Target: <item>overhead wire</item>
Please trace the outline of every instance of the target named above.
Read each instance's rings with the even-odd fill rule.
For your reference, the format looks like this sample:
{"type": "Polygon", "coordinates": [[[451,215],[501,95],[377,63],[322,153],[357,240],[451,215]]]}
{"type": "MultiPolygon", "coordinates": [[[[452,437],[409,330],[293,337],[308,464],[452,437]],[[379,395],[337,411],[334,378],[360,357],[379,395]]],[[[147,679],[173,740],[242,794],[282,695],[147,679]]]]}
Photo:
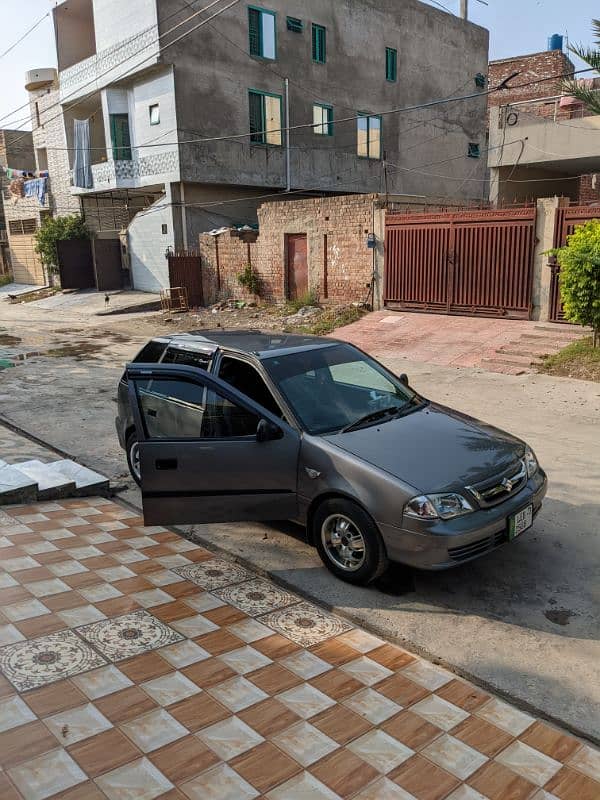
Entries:
{"type": "MultiPolygon", "coordinates": [[[[159,44],[162,39],[199,15],[212,8],[223,0],[213,0],[207,6],[198,10],[191,15],[160,35],[137,51],[129,55],[121,61],[111,66],[101,73],[95,76],[68,94],[62,97],[57,101],[52,103],[44,110],[45,114],[52,109],[64,105],[66,100],[80,92],[82,88],[95,84],[99,79],[112,72],[120,66],[129,62],[138,55],[154,45],[159,44]]],[[[166,44],[161,45],[161,51],[164,51],[226,11],[237,4],[241,0],[232,0],[229,4],[166,44]]],[[[131,73],[131,69],[138,69],[141,65],[155,57],[157,53],[151,53],[124,72],[114,78],[113,82],[122,79],[131,73]]],[[[79,105],[91,96],[97,93],[98,89],[94,88],[73,103],[69,105],[69,110],[79,105]]],[[[44,120],[45,124],[63,116],[62,108],[59,113],[44,120]]],[[[21,137],[15,139],[15,144],[27,135],[26,133],[21,137]]],[[[120,47],[130,43],[131,39],[118,46],[120,47]]],[[[135,37],[144,35],[148,29],[146,29],[135,37]]]]}
{"type": "Polygon", "coordinates": [[[0,59],[4,58],[8,54],[16,47],[44,21],[48,16],[49,18],[51,12],[46,12],[43,16],[36,21],[26,32],[5,50],[0,53],[0,59]]]}

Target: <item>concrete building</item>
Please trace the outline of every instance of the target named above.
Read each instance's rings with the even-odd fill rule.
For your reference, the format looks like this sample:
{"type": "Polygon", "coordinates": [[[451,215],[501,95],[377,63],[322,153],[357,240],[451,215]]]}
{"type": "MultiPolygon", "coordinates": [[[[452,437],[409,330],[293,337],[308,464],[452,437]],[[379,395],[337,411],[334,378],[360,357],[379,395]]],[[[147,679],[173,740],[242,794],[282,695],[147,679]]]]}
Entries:
{"type": "Polygon", "coordinates": [[[80,200],[87,223],[99,235],[126,239],[133,287],[152,291],[169,285],[166,251],[197,247],[199,233],[224,224],[256,222],[261,197],[291,190],[302,194],[386,191],[398,195],[481,199],[485,176],[486,101],[484,97],[402,113],[386,114],[391,110],[477,91],[478,76],[487,72],[488,31],[416,0],[345,0],[334,2],[271,0],[263,7],[220,0],[201,14],[178,0],[67,0],[54,9],[61,110],[71,166],[74,158],[74,120],[89,120],[92,184],[69,190],[80,200]]]}
{"type": "MultiPolygon", "coordinates": [[[[490,200],[495,204],[523,203],[554,195],[567,198],[574,204],[600,203],[600,117],[591,115],[582,105],[564,94],[560,75],[568,77],[576,68],[561,49],[491,62],[489,73],[490,86],[497,85],[505,78],[515,72],[520,73],[513,83],[530,85],[490,97],[490,118],[488,163],[490,170],[490,200]]],[[[600,92],[600,79],[594,81],[600,92]]]]}

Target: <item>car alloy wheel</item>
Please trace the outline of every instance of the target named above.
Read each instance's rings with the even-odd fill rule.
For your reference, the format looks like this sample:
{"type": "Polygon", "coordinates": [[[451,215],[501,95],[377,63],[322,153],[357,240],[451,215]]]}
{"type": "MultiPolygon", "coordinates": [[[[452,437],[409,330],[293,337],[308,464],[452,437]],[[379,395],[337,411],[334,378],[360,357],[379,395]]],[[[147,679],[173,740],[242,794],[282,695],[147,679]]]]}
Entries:
{"type": "Polygon", "coordinates": [[[354,572],[360,569],[365,561],[366,553],[365,541],[361,532],[357,526],[349,517],[339,513],[328,516],[324,521],[321,527],[321,539],[325,553],[338,568],[348,572],[354,572]]]}
{"type": "Polygon", "coordinates": [[[139,449],[139,444],[136,440],[132,445],[130,451],[130,460],[133,472],[135,477],[139,480],[141,480],[140,458],[139,449]]]}

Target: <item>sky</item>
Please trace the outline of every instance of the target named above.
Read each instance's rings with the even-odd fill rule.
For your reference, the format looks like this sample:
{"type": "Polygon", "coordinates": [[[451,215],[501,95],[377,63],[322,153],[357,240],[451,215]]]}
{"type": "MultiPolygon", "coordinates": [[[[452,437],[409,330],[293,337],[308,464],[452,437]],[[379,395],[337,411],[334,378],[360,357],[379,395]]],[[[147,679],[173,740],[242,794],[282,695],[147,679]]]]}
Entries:
{"type": "MultiPolygon", "coordinates": [[[[600,15],[599,0],[486,0],[487,6],[477,0],[469,0],[471,20],[490,30],[490,59],[545,50],[548,36],[554,33],[568,34],[570,42],[591,44],[591,19],[600,15]]],[[[0,41],[0,127],[30,128],[27,108],[11,113],[27,102],[27,94],[24,89],[24,74],[28,69],[52,66],[56,63],[53,28],[50,16],[45,17],[39,26],[7,55],[1,55],[8,48],[37,21],[50,11],[55,4],[54,0],[0,0],[0,30],[4,31],[0,41]]],[[[454,13],[458,12],[461,0],[427,0],[421,0],[432,5],[443,5],[454,13]]]]}

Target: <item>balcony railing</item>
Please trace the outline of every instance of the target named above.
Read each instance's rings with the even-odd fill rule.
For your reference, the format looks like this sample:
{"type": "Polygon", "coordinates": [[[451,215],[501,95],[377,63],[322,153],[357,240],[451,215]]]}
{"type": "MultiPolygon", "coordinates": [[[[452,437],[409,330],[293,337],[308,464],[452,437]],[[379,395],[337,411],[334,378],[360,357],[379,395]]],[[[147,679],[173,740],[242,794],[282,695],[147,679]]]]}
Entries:
{"type": "MultiPolygon", "coordinates": [[[[510,127],[517,123],[521,114],[525,117],[539,117],[557,122],[573,119],[580,119],[597,116],[584,105],[572,97],[565,95],[555,95],[553,96],[513,102],[502,107],[504,112],[500,117],[500,125],[506,124],[510,127]]],[[[600,88],[597,91],[600,98],[600,88]]]]}
{"type": "Polygon", "coordinates": [[[104,87],[126,76],[149,67],[159,58],[158,27],[154,25],[94,55],[60,72],[60,99],[61,103],[76,97],[104,87]]]}
{"type": "Polygon", "coordinates": [[[173,180],[178,180],[179,166],[178,154],[176,150],[171,150],[139,156],[134,149],[134,157],[130,160],[111,160],[91,165],[93,186],[88,189],[73,187],[75,193],[83,193],[87,191],[99,191],[122,187],[129,187],[133,184],[145,185],[149,177],[170,175],[173,180]]]}

